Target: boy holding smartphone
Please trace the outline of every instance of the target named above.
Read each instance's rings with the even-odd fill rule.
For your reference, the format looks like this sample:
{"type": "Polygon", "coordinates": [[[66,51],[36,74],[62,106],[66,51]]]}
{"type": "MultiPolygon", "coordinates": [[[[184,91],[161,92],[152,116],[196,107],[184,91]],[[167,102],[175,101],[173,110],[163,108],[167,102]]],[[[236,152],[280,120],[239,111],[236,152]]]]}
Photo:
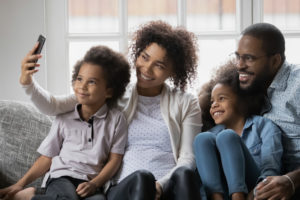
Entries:
{"type": "MultiPolygon", "coordinates": [[[[0,190],[0,198],[9,198],[21,190],[27,185],[42,175],[46,174],[42,185],[46,187],[45,195],[34,195],[32,200],[43,199],[55,199],[58,197],[64,197],[68,199],[84,199],[89,200],[98,199],[105,199],[103,192],[103,186],[118,170],[122,160],[127,140],[127,123],[122,113],[114,108],[117,101],[124,93],[130,77],[130,70],[129,65],[125,58],[121,55],[104,46],[91,47],[82,60],[78,61],[73,70],[72,83],[76,99],[80,103],[76,105],[73,111],[59,115],[55,119],[48,135],[37,150],[41,155],[25,175],[15,184],[11,186],[0,190]]],[[[38,69],[30,70],[29,68],[39,64],[31,63],[24,67],[27,72],[21,79],[26,80],[31,78],[31,74],[38,69]]],[[[26,56],[24,63],[28,63],[28,59],[34,60],[41,55],[33,55],[33,56],[26,56]]],[[[37,46],[29,52],[31,55],[37,46]]],[[[27,193],[27,198],[31,198],[30,194],[27,193]]]]}

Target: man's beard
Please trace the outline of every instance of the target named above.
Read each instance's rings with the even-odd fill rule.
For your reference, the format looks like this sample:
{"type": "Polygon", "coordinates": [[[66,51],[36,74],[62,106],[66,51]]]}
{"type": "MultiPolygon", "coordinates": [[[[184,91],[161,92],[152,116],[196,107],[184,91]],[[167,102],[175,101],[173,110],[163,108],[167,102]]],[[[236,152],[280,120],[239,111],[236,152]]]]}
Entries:
{"type": "Polygon", "coordinates": [[[267,85],[269,81],[270,80],[272,75],[270,73],[270,66],[266,65],[264,66],[264,70],[260,72],[260,75],[257,75],[255,79],[253,80],[252,84],[246,87],[241,87],[241,82],[240,84],[240,88],[243,93],[248,94],[252,94],[262,93],[266,93],[266,88],[267,90],[268,85],[267,85]]]}

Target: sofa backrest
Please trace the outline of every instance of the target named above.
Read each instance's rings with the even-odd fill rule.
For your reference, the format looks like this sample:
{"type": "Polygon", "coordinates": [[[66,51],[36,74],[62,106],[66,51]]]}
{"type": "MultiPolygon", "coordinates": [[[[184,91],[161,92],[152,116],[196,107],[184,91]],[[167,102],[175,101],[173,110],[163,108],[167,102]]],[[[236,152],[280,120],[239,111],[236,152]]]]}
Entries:
{"type": "MultiPolygon", "coordinates": [[[[38,112],[36,108],[29,103],[14,101],[10,101],[0,100],[0,189],[15,183],[24,175],[34,162],[39,155],[36,151],[42,141],[46,136],[50,129],[52,120],[51,118],[38,112]]],[[[42,178],[39,179],[31,184],[31,186],[40,186],[42,178]]]]}

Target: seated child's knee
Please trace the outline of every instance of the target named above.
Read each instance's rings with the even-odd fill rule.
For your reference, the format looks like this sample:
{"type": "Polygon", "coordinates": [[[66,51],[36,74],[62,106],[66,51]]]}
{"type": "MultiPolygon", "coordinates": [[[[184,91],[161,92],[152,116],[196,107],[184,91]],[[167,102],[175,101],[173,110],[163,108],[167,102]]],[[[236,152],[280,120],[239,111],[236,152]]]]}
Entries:
{"type": "Polygon", "coordinates": [[[196,148],[197,148],[198,145],[202,146],[212,142],[215,143],[215,137],[213,133],[209,132],[205,132],[198,134],[195,138],[193,143],[193,147],[196,148]]]}
{"type": "Polygon", "coordinates": [[[240,140],[240,136],[234,131],[231,129],[226,129],[222,131],[217,135],[216,141],[217,145],[224,144],[224,143],[229,144],[233,142],[236,142],[236,140],[240,140]]]}

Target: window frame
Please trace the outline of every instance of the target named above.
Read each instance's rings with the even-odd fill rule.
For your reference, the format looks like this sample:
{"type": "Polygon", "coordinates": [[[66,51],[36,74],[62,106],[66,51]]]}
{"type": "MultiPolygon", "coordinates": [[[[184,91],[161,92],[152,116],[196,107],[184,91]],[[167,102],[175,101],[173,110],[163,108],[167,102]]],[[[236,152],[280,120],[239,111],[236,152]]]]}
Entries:
{"type": "MultiPolygon", "coordinates": [[[[86,34],[68,34],[68,0],[53,0],[51,1],[46,1],[46,23],[47,45],[46,49],[47,53],[46,65],[47,65],[46,81],[47,89],[51,92],[62,94],[70,93],[70,81],[69,58],[69,45],[70,41],[110,40],[118,41],[120,52],[126,53],[128,49],[129,32],[128,34],[128,0],[118,0],[119,9],[119,33],[86,34]],[[63,18],[66,20],[61,20],[63,18]]],[[[215,31],[196,33],[198,40],[212,40],[233,39],[237,42],[241,30],[254,23],[263,21],[263,1],[259,0],[247,1],[249,0],[236,0],[236,31],[215,31]]],[[[186,27],[187,16],[186,11],[187,0],[177,0],[177,19],[178,25],[186,27]]],[[[298,31],[283,32],[286,37],[300,37],[300,30],[298,31]]]]}

